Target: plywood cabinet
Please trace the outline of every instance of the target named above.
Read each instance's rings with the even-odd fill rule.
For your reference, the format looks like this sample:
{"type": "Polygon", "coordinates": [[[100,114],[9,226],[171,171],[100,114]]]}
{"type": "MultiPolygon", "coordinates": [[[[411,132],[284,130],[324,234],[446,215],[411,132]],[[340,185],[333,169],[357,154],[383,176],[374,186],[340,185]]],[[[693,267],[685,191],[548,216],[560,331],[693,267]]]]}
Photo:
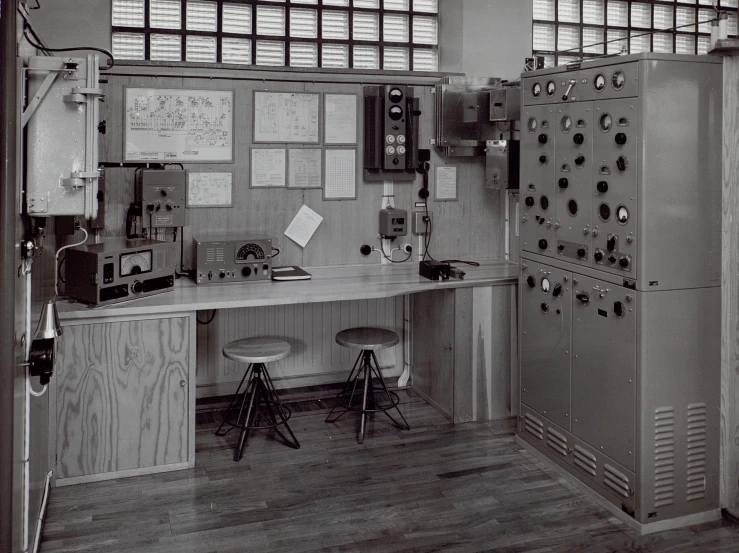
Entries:
{"type": "Polygon", "coordinates": [[[142,318],[110,318],[98,320],[66,321],[59,341],[54,375],[50,385],[50,452],[56,485],[68,484],[185,468],[194,467],[194,414],[193,410],[195,345],[194,334],[195,320],[191,313],[177,315],[142,318]]]}

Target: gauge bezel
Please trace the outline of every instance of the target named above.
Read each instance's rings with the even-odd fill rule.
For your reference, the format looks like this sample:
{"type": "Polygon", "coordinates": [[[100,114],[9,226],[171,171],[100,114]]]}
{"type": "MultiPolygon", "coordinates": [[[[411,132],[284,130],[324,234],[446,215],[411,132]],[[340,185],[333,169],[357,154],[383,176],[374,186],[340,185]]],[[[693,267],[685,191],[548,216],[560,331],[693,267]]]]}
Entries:
{"type": "Polygon", "coordinates": [[[560,128],[561,132],[565,134],[569,133],[572,129],[574,125],[574,123],[570,115],[565,115],[561,118],[560,123],[560,128]],[[567,128],[565,125],[566,121],[567,123],[568,121],[569,125],[567,128]]]}
{"type": "Polygon", "coordinates": [[[625,205],[621,204],[616,208],[614,216],[615,219],[618,224],[624,226],[629,223],[630,219],[630,211],[625,205]],[[619,212],[623,209],[626,213],[626,219],[622,222],[619,217],[619,212]]]}
{"type": "Polygon", "coordinates": [[[537,81],[533,83],[531,90],[531,92],[534,98],[538,98],[540,97],[542,92],[542,88],[540,82],[537,81]]]}
{"type": "MultiPolygon", "coordinates": [[[[234,262],[237,264],[253,263],[259,261],[267,259],[268,257],[264,250],[260,245],[253,242],[248,242],[246,243],[240,243],[235,249],[234,258],[234,262]],[[256,251],[261,252],[261,257],[247,258],[249,257],[239,258],[239,254],[248,246],[250,246],[256,251]]],[[[252,253],[252,249],[250,251],[246,253],[252,253]]]]}
{"type": "Polygon", "coordinates": [[[619,91],[623,90],[625,86],[626,82],[626,75],[623,70],[619,69],[614,72],[611,78],[611,84],[614,90],[619,91]],[[616,80],[619,76],[623,76],[623,81],[621,85],[617,87],[616,80]]]}
{"type": "Polygon", "coordinates": [[[614,124],[613,116],[608,112],[604,112],[598,119],[598,127],[602,133],[608,133],[613,128],[614,124]],[[610,119],[610,125],[605,129],[603,122],[606,117],[610,119]]]}
{"type": "Polygon", "coordinates": [[[547,95],[547,96],[551,97],[552,96],[556,93],[556,85],[555,81],[551,80],[547,82],[545,91],[547,95]],[[550,90],[550,84],[551,86],[551,93],[550,90]]]}
{"type": "Polygon", "coordinates": [[[543,277],[540,282],[540,288],[544,294],[549,294],[551,289],[551,285],[550,281],[547,277],[543,277]]]}
{"type": "Polygon", "coordinates": [[[119,257],[119,276],[123,277],[149,273],[153,270],[152,264],[153,258],[153,250],[149,249],[133,252],[121,253],[119,257]],[[129,262],[127,260],[141,256],[148,262],[148,269],[140,269],[139,273],[135,273],[131,270],[124,273],[124,263],[129,262]]]}
{"type": "Polygon", "coordinates": [[[594,77],[593,82],[593,87],[594,89],[597,93],[601,93],[606,89],[607,85],[607,80],[605,75],[601,73],[599,73],[594,77]],[[602,87],[598,88],[598,82],[599,78],[602,79],[602,87]]]}
{"type": "Polygon", "coordinates": [[[538,121],[537,121],[536,117],[532,116],[528,118],[527,124],[527,128],[528,132],[533,134],[537,132],[539,125],[538,121]]]}
{"type": "Polygon", "coordinates": [[[404,93],[403,92],[400,88],[396,87],[392,87],[388,92],[388,100],[394,104],[398,104],[402,101],[404,97],[404,93]],[[394,93],[398,95],[399,95],[396,100],[392,97],[394,93]]]}

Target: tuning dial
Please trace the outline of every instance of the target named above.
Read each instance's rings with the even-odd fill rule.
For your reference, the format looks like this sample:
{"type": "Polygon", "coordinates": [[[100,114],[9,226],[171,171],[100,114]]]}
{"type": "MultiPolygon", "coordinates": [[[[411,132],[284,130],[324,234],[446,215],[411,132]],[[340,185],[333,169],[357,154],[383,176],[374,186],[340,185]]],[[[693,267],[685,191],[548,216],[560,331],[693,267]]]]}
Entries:
{"type": "Polygon", "coordinates": [[[142,282],[138,281],[134,281],[132,285],[131,286],[131,291],[134,293],[138,294],[143,292],[143,286],[142,282]]]}
{"type": "Polygon", "coordinates": [[[547,143],[548,139],[548,136],[545,134],[540,134],[538,137],[538,142],[543,145],[547,143]]]}
{"type": "Polygon", "coordinates": [[[562,291],[562,285],[560,284],[556,284],[553,289],[552,292],[553,297],[558,297],[561,295],[562,291]]]}
{"type": "Polygon", "coordinates": [[[608,237],[607,242],[607,250],[611,252],[615,250],[616,246],[616,237],[612,235],[608,237]]]}
{"type": "Polygon", "coordinates": [[[617,167],[620,171],[624,171],[628,166],[628,164],[627,159],[623,156],[619,156],[619,157],[616,162],[617,167]]]}
{"type": "Polygon", "coordinates": [[[583,248],[579,248],[577,251],[577,253],[580,258],[584,258],[586,255],[586,250],[583,248]]]}
{"type": "Polygon", "coordinates": [[[579,155],[575,160],[576,165],[581,166],[579,165],[583,165],[585,162],[585,158],[583,155],[579,155]]]}
{"type": "Polygon", "coordinates": [[[599,181],[596,186],[598,191],[602,194],[606,193],[608,190],[608,183],[605,181],[599,181]]]}
{"type": "Polygon", "coordinates": [[[619,261],[619,265],[623,268],[627,268],[629,265],[629,259],[625,257],[622,257],[619,261]]]}
{"type": "Polygon", "coordinates": [[[617,133],[615,136],[615,141],[617,145],[622,145],[626,144],[627,140],[627,135],[624,133],[617,133]]]}
{"type": "Polygon", "coordinates": [[[574,143],[577,145],[582,145],[584,142],[584,135],[581,133],[576,133],[573,138],[574,143]]]}
{"type": "Polygon", "coordinates": [[[594,254],[594,258],[596,262],[601,262],[603,259],[603,253],[600,251],[596,251],[594,254]]]}
{"type": "Polygon", "coordinates": [[[548,312],[549,308],[548,304],[546,302],[542,302],[541,304],[541,308],[544,313],[548,312]]]}
{"type": "Polygon", "coordinates": [[[543,250],[544,250],[547,248],[548,244],[547,240],[545,239],[540,239],[538,243],[539,248],[543,250]]]}
{"type": "Polygon", "coordinates": [[[618,260],[617,259],[614,255],[610,255],[608,258],[609,262],[613,264],[614,263],[618,260]]]}
{"type": "Polygon", "coordinates": [[[535,204],[535,198],[531,196],[527,196],[525,200],[525,205],[528,207],[533,207],[535,204]]]}
{"type": "Polygon", "coordinates": [[[539,160],[541,164],[545,164],[548,162],[548,158],[546,155],[542,154],[539,158],[539,160]]]}
{"type": "Polygon", "coordinates": [[[560,178],[558,182],[558,184],[561,189],[565,189],[568,188],[569,182],[567,178],[560,178]]]}
{"type": "Polygon", "coordinates": [[[527,284],[530,286],[528,287],[534,288],[536,285],[536,281],[533,275],[529,275],[527,278],[527,284]]]}
{"type": "Polygon", "coordinates": [[[224,279],[226,277],[226,273],[222,271],[219,274],[219,278],[224,279]]]}

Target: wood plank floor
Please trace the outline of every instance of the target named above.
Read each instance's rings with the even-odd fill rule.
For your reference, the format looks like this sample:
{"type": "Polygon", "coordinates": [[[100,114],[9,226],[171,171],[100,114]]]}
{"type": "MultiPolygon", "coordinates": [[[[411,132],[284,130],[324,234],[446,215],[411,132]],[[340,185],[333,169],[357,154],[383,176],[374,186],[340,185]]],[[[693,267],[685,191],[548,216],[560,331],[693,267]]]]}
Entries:
{"type": "Polygon", "coordinates": [[[335,424],[324,423],[330,402],[303,402],[291,404],[294,412],[290,425],[303,446],[298,450],[289,449],[267,432],[254,433],[240,463],[231,461],[235,432],[221,438],[214,436],[215,423],[207,421],[198,423],[196,469],[52,489],[40,548],[40,552],[82,551],[174,553],[188,552],[346,552],[379,553],[424,552],[577,553],[635,552],[644,553],[739,553],[739,528],[724,520],[642,538],[570,487],[514,443],[510,422],[453,426],[412,392],[401,391],[402,409],[413,430],[400,432],[379,414],[371,424],[364,446],[355,443],[356,418],[348,415],[335,424]]]}

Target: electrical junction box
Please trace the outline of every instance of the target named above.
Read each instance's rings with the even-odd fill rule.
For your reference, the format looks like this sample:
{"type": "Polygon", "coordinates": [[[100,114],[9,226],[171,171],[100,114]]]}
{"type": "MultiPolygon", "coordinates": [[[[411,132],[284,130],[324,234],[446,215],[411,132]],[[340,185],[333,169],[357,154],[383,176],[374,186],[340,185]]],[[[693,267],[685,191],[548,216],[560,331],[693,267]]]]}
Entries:
{"type": "Polygon", "coordinates": [[[428,234],[431,226],[432,220],[432,216],[431,212],[423,211],[413,211],[412,214],[412,233],[416,235],[423,235],[428,234]],[[428,216],[428,222],[424,219],[428,216]]]}
{"type": "Polygon", "coordinates": [[[388,208],[380,210],[379,223],[379,232],[382,237],[387,238],[393,238],[407,235],[407,226],[408,214],[406,210],[400,210],[388,208]]]}
{"type": "Polygon", "coordinates": [[[141,199],[143,226],[147,228],[178,227],[185,227],[186,183],[186,172],[182,170],[142,170],[137,184],[138,188],[137,197],[141,199]]]}

